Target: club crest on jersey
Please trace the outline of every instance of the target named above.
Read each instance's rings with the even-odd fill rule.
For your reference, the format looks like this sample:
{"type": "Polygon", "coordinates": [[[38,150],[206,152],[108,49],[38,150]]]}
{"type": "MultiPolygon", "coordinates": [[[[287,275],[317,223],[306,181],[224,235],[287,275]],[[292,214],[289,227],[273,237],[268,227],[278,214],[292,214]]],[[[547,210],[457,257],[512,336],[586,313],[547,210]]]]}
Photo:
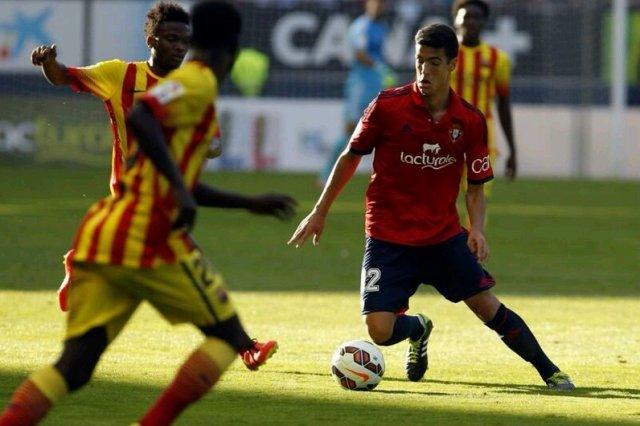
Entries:
{"type": "Polygon", "coordinates": [[[450,128],[449,134],[452,142],[455,143],[463,134],[462,128],[460,124],[454,122],[451,129],[450,128]]]}

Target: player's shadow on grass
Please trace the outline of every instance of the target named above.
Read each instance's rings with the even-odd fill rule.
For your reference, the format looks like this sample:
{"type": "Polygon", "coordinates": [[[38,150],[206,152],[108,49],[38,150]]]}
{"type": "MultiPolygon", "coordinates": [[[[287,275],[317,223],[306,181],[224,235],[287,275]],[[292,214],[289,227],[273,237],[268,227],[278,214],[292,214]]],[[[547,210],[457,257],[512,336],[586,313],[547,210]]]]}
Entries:
{"type": "MultiPolygon", "coordinates": [[[[396,394],[412,394],[430,396],[444,396],[451,395],[450,393],[442,392],[419,391],[407,390],[388,390],[376,388],[375,392],[379,393],[396,394]]],[[[277,374],[309,376],[324,377],[330,378],[330,372],[324,373],[306,372],[298,371],[265,371],[261,374],[277,374]]],[[[384,377],[383,381],[409,381],[396,378],[388,378],[384,377]]]]}
{"type": "MultiPolygon", "coordinates": [[[[633,399],[640,400],[640,389],[624,388],[578,387],[573,391],[569,392],[553,390],[541,385],[528,385],[516,384],[451,381],[427,379],[427,383],[432,383],[444,385],[465,385],[469,386],[490,388],[499,393],[514,393],[544,395],[556,395],[564,397],[597,398],[595,399],[633,399]]],[[[386,379],[389,380],[400,380],[398,379],[386,379]]]]}
{"type": "MultiPolygon", "coordinates": [[[[605,399],[636,399],[640,400],[640,389],[622,388],[579,387],[575,390],[570,392],[558,391],[553,390],[541,385],[526,385],[520,384],[498,383],[467,382],[463,381],[450,381],[431,379],[427,378],[422,383],[426,384],[430,383],[444,385],[464,385],[468,386],[489,388],[498,393],[514,393],[544,395],[553,395],[575,397],[605,399]]],[[[440,395],[450,395],[449,393],[443,392],[416,391],[406,390],[387,390],[377,389],[376,392],[396,394],[407,394],[440,395]]],[[[323,373],[296,371],[265,371],[261,374],[278,374],[312,376],[324,376],[328,377],[329,373],[323,373]]],[[[384,377],[383,380],[389,382],[402,382],[411,383],[408,379],[395,377],[384,377]]]]}
{"type": "Polygon", "coordinates": [[[452,395],[451,393],[443,392],[419,391],[403,390],[392,390],[375,388],[374,392],[378,393],[403,395],[404,394],[420,395],[427,396],[447,396],[452,395]]]}
{"type": "MultiPolygon", "coordinates": [[[[335,397],[321,391],[319,398],[306,395],[279,394],[278,387],[258,390],[254,387],[246,390],[231,389],[223,385],[222,389],[216,389],[184,413],[176,424],[191,425],[286,424],[343,424],[378,425],[387,423],[402,424],[415,424],[417,418],[421,424],[540,424],[546,422],[562,425],[605,425],[604,421],[593,421],[582,418],[576,419],[559,417],[555,415],[519,414],[502,411],[498,408],[493,411],[425,404],[424,408],[375,403],[377,393],[398,394],[442,395],[437,393],[390,391],[384,390],[360,393],[350,392],[344,393],[332,386],[335,397]]],[[[163,390],[158,386],[98,380],[62,401],[44,421],[49,425],[118,425],[129,424],[141,416],[163,390]]],[[[13,390],[26,377],[23,373],[0,370],[0,408],[5,405],[13,390]]],[[[312,375],[321,375],[316,373],[304,373],[312,375]]]]}

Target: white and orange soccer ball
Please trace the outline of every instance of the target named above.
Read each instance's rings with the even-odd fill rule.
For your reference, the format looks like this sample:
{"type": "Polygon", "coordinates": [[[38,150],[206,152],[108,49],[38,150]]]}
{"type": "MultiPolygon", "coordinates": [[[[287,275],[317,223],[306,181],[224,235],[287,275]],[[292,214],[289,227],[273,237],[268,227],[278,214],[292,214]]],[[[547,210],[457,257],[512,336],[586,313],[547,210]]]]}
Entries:
{"type": "Polygon", "coordinates": [[[385,370],[385,364],[381,351],[373,344],[366,341],[359,341],[355,340],[345,342],[338,346],[332,357],[331,364],[331,371],[334,378],[344,389],[353,390],[371,390],[375,388],[381,380],[385,370]]]}

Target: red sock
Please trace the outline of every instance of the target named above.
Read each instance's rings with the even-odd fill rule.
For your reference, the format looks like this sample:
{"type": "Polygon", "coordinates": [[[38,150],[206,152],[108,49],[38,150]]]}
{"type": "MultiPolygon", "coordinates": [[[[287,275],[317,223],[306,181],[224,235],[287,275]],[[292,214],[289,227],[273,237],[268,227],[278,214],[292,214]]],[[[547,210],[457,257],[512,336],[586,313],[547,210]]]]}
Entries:
{"type": "Polygon", "coordinates": [[[212,360],[200,350],[196,350],[182,365],[172,383],[162,394],[140,421],[140,426],[159,426],[170,425],[175,418],[189,405],[195,402],[205,395],[221,375],[220,370],[212,360]]]}
{"type": "Polygon", "coordinates": [[[43,418],[44,418],[52,406],[51,402],[47,398],[35,385],[31,380],[25,380],[16,390],[4,412],[0,416],[0,426],[28,426],[37,424],[43,418]]]}

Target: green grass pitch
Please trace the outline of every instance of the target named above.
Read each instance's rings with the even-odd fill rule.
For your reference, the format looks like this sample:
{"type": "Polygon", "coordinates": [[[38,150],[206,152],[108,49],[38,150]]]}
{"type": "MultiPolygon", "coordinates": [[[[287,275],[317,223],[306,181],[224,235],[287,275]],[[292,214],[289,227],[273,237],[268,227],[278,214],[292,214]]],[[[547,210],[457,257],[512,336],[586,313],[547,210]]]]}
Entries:
{"type": "MultiPolygon", "coordinates": [[[[430,369],[423,383],[405,381],[403,370],[405,343],[382,349],[388,367],[384,379],[374,392],[352,392],[341,390],[329,375],[329,359],[334,348],[343,340],[367,337],[359,315],[358,287],[363,241],[363,194],[367,179],[358,176],[335,205],[319,248],[291,249],[284,244],[298,222],[285,223],[244,213],[200,210],[195,235],[210,260],[225,273],[246,327],[257,337],[278,339],[281,349],[260,372],[249,372],[237,361],[216,388],[177,421],[182,425],[239,424],[502,424],[603,424],[640,422],[640,237],[639,187],[638,183],[523,180],[510,184],[498,180],[489,207],[488,239],[493,253],[487,266],[498,281],[495,291],[502,300],[525,318],[551,358],[573,377],[579,389],[563,395],[546,390],[534,370],[509,351],[490,330],[483,326],[464,306],[451,304],[425,286],[411,302],[412,310],[427,313],[436,323],[430,345],[430,369]]],[[[107,191],[107,170],[1,163],[0,172],[0,406],[6,403],[15,386],[32,370],[54,360],[60,349],[65,317],[57,309],[55,291],[62,275],[61,259],[87,206],[107,191]]],[[[149,306],[144,306],[104,356],[89,386],[64,400],[46,419],[44,425],[125,425],[135,421],[169,381],[180,362],[201,339],[189,326],[169,327],[149,306]]],[[[208,183],[246,192],[281,191],[295,195],[301,203],[299,218],[311,207],[317,195],[311,175],[213,173],[204,176],[208,183]]]]}

